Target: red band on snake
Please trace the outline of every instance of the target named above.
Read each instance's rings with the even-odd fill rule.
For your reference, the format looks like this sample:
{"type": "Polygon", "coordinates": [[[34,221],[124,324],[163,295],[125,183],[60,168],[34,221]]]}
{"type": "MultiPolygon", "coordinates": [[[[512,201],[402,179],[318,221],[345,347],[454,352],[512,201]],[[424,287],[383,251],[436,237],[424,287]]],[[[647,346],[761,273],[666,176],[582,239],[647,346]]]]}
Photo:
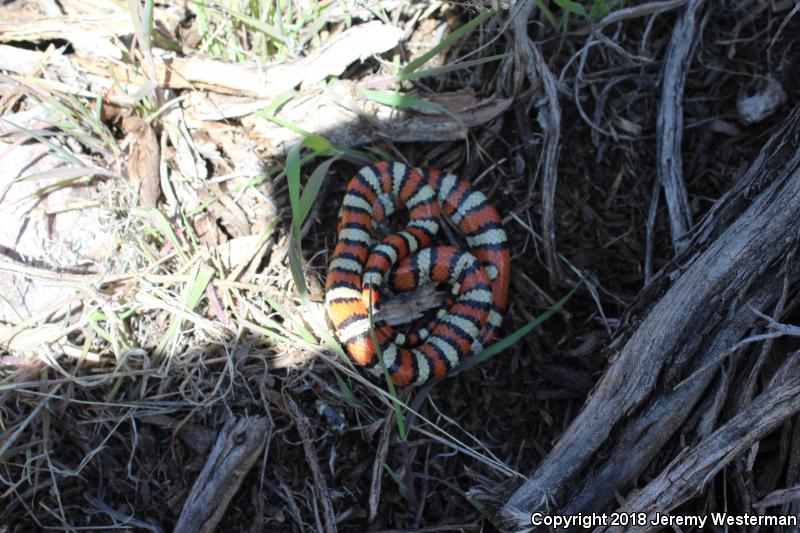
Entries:
{"type": "Polygon", "coordinates": [[[391,326],[377,324],[375,330],[385,364],[394,383],[398,385],[420,384],[441,377],[470,354],[479,352],[493,340],[507,308],[510,273],[510,257],[506,233],[502,228],[499,215],[483,193],[474,189],[469,182],[434,169],[415,169],[400,163],[381,162],[362,168],[348,183],[342,209],[337,244],[330,262],[326,284],[326,307],[339,339],[352,359],[358,364],[375,368],[379,361],[370,330],[368,304],[378,304],[380,287],[387,277],[395,290],[409,290],[427,281],[448,282],[457,298],[446,312],[435,321],[429,334],[417,336],[418,346],[405,346],[391,326]],[[448,218],[459,230],[469,246],[469,254],[448,246],[429,246],[438,230],[441,216],[448,218]],[[400,207],[409,210],[409,223],[404,230],[389,236],[379,243],[373,243],[376,226],[400,207]]]}

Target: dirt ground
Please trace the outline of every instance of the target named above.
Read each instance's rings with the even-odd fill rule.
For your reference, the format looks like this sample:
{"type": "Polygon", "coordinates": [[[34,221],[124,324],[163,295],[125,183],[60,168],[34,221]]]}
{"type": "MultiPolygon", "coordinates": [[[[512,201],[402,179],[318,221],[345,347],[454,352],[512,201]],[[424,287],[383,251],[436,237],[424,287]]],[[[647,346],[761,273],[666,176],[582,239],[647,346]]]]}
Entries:
{"type": "MultiPolygon", "coordinates": [[[[800,4],[787,0],[536,1],[497,5],[454,2],[144,2],[11,1],[0,4],[0,462],[0,532],[41,530],[454,531],[520,530],[535,508],[550,516],[619,510],[661,487],[643,512],[682,516],[739,515],[800,517],[800,395],[773,409],[759,433],[748,409],[797,372],[787,363],[797,352],[798,287],[792,239],[758,273],[766,279],[780,262],[774,285],[764,280],[758,312],[719,349],[706,385],[645,454],[626,442],[628,423],[651,403],[621,410],[605,434],[569,445],[590,447],[580,465],[532,504],[517,493],[524,482],[570,454],[555,445],[586,422],[579,417],[613,364],[683,276],[708,247],[698,245],[702,228],[734,227],[732,194],[756,165],[777,176],[783,167],[759,156],[782,130],[790,159],[800,138],[791,121],[800,98],[800,4]],[[331,339],[323,303],[325,279],[347,180],[365,163],[385,159],[452,171],[485,193],[501,215],[512,255],[510,303],[501,332],[506,348],[470,369],[430,386],[397,389],[349,362],[331,339]],[[655,482],[694,452],[710,460],[699,480],[666,490],[655,482]],[[628,444],[636,467],[624,475],[603,478],[628,444]],[[735,448],[701,446],[721,442],[731,420],[739,424],[735,448]]],[[[740,319],[716,310],[691,320],[706,326],[683,357],[674,358],[640,397],[655,404],[699,371],[681,365],[715,342],[711,328],[740,319]]],[[[742,194],[737,216],[769,189],[765,183],[742,194]]],[[[441,241],[464,245],[458,233],[447,227],[441,241]]],[[[756,280],[737,293],[745,303],[761,282],[756,280]]],[[[402,227],[402,215],[379,229],[384,234],[402,227]]],[[[676,532],[705,529],[689,523],[676,532]]]]}

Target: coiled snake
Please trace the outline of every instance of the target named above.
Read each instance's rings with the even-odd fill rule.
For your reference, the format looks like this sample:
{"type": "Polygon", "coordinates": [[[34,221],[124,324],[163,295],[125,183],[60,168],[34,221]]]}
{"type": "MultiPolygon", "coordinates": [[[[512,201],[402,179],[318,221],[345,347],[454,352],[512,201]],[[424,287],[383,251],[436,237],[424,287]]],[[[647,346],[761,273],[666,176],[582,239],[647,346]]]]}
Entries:
{"type": "Polygon", "coordinates": [[[379,290],[388,274],[389,285],[396,291],[408,291],[428,281],[449,282],[456,301],[427,328],[404,337],[388,325],[377,323],[375,330],[385,364],[394,383],[398,385],[420,384],[443,376],[471,353],[478,353],[494,339],[507,307],[510,272],[510,257],[506,233],[502,228],[499,215],[483,193],[474,189],[469,182],[435,169],[415,169],[401,163],[379,162],[362,168],[348,183],[338,228],[338,241],[331,259],[326,280],[326,307],[339,340],[355,363],[375,369],[378,359],[370,330],[368,304],[377,304],[380,298],[379,290]],[[465,239],[471,253],[462,252],[451,246],[429,246],[440,225],[440,216],[445,216],[457,227],[465,239]],[[409,222],[405,229],[373,244],[375,230],[379,222],[401,207],[408,210],[409,222]]]}

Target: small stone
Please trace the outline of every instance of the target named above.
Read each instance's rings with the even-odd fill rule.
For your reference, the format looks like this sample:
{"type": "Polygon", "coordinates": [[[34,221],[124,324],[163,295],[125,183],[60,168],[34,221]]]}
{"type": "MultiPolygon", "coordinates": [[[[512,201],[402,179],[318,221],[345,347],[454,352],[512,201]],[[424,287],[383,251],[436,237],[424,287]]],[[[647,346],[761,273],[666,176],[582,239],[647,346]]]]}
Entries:
{"type": "Polygon", "coordinates": [[[772,78],[766,78],[759,90],[756,94],[738,99],[737,109],[740,120],[745,124],[753,124],[759,122],[772,115],[787,99],[787,95],[780,83],[772,78]]]}

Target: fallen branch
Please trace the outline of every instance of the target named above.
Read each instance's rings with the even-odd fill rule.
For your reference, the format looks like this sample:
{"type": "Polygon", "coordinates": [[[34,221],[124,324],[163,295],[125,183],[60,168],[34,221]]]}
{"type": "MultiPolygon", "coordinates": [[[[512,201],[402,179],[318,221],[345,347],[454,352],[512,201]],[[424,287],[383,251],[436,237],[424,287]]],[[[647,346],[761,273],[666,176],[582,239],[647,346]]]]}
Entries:
{"type": "MultiPolygon", "coordinates": [[[[665,513],[673,509],[703,488],[706,482],[737,456],[743,453],[767,434],[800,410],[800,352],[796,352],[783,364],[778,376],[754,402],[707,438],[691,448],[623,506],[619,509],[619,513],[634,512],[647,512],[650,519],[657,512],[665,513]]],[[[632,529],[636,531],[649,531],[654,528],[646,527],[632,529]]],[[[622,531],[617,528],[608,528],[608,531],[622,531]]]]}
{"type": "MultiPolygon", "coordinates": [[[[470,91],[425,96],[430,101],[444,108],[447,112],[418,112],[414,110],[401,110],[369,100],[360,90],[361,85],[345,80],[330,83],[324,90],[314,89],[299,92],[297,96],[281,108],[278,118],[303,130],[318,132],[332,142],[342,146],[358,146],[372,141],[376,135],[397,142],[435,142],[466,139],[467,130],[495,119],[511,106],[513,99],[493,96],[480,98],[470,91]]],[[[281,154],[303,137],[299,132],[257,114],[250,114],[241,120],[250,137],[271,154],[281,154]]],[[[191,119],[218,118],[208,117],[211,107],[196,94],[187,105],[187,117],[191,119]]],[[[206,127],[202,122],[192,121],[192,127],[206,127]]]]}
{"type": "Polygon", "coordinates": [[[763,149],[749,170],[730,192],[722,197],[686,241],[686,250],[657,276],[632,307],[626,323],[635,325],[622,328],[612,346],[612,362],[582,411],[529,480],[519,487],[502,509],[501,518],[513,527],[524,527],[531,512],[557,509],[566,513],[587,513],[608,507],[616,491],[625,492],[662,449],[665,443],[685,422],[725,359],[717,356],[744,336],[761,318],[753,310],[763,309],[782,295],[784,280],[790,284],[800,280],[800,269],[783,260],[796,248],[796,222],[800,217],[800,154],[797,150],[800,116],[797,109],[763,149]],[[601,448],[611,453],[597,455],[601,448]]]}
{"type": "MultiPolygon", "coordinates": [[[[347,30],[306,58],[267,65],[259,65],[252,63],[232,63],[199,57],[154,58],[157,84],[162,88],[181,89],[204,89],[220,93],[269,99],[276,98],[301,85],[305,87],[314,86],[329,76],[341,74],[350,64],[360,59],[389,50],[398,44],[401,34],[397,28],[377,22],[371,22],[347,30]]],[[[122,64],[110,65],[91,57],[73,59],[80,70],[133,86],[143,86],[148,80],[128,65],[122,64]]]]}

